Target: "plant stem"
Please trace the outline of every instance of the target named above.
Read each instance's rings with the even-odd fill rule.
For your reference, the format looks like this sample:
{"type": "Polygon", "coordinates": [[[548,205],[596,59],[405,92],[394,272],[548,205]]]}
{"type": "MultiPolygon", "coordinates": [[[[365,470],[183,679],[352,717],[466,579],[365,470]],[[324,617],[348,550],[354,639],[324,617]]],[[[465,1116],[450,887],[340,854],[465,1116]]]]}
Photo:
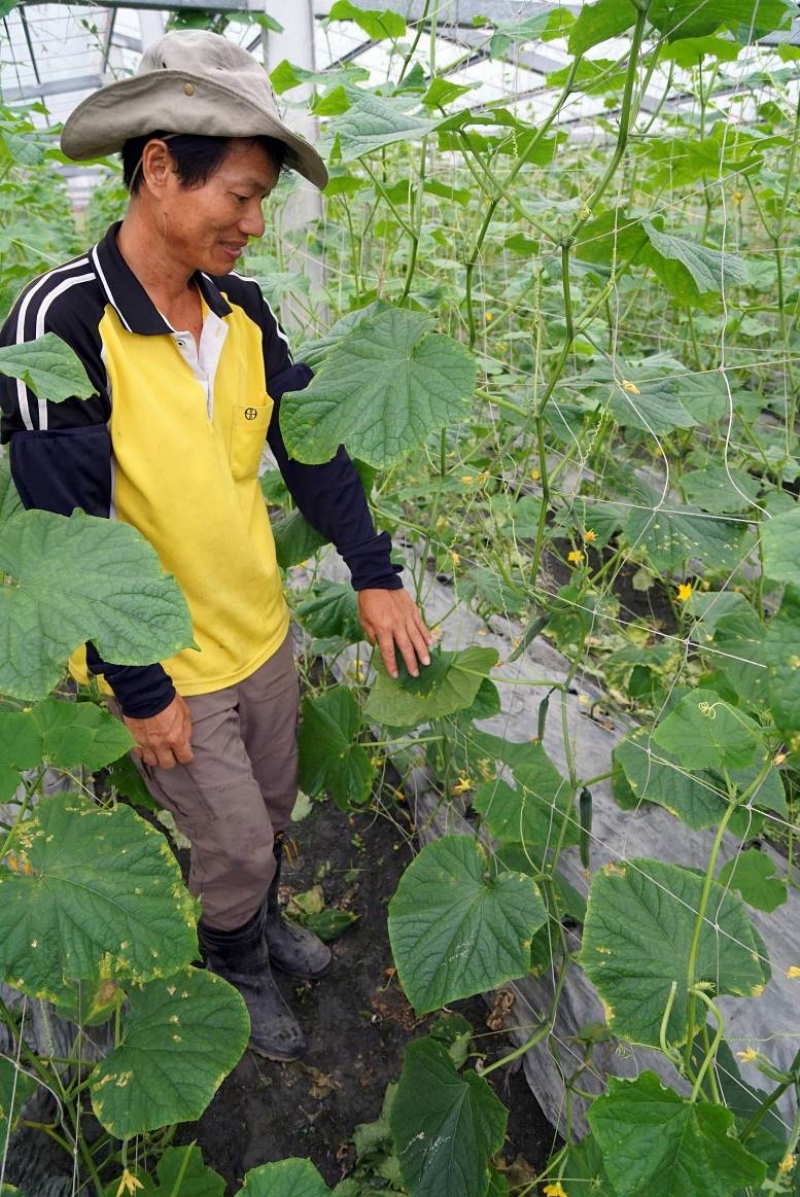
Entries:
{"type": "Polygon", "coordinates": [[[420,239],[421,240],[424,208],[423,191],[426,172],[427,137],[423,137],[421,146],[420,161],[418,176],[418,190],[415,209],[416,226],[411,234],[411,250],[406,272],[403,290],[397,305],[402,306],[408,297],[416,269],[420,239]]]}
{"type": "Polygon", "coordinates": [[[771,754],[766,754],[765,760],[755,780],[737,797],[733,796],[733,785],[726,772],[726,779],[731,796],[727,807],[720,821],[712,846],[695,921],[689,955],[687,971],[687,988],[689,995],[687,1011],[687,1043],[685,1053],[685,1063],[688,1071],[691,1067],[691,1052],[693,1044],[697,978],[696,974],[700,943],[706,913],[712,889],[719,854],[727,827],[734,813],[747,802],[752,795],[756,793],[772,767],[771,754]]]}
{"type": "Polygon", "coordinates": [[[402,82],[412,58],[418,47],[424,31],[424,26],[429,13],[431,0],[425,0],[423,11],[418,21],[417,20],[414,39],[407,53],[404,58],[398,77],[398,84],[402,82]]]}
{"type": "Polygon", "coordinates": [[[788,1079],[782,1080],[751,1117],[743,1131],[739,1141],[744,1143],[757,1128],[765,1116],[777,1103],[783,1095],[793,1084],[796,1088],[800,1082],[800,1051],[799,1049],[788,1071],[788,1079]]]}
{"type": "Polygon", "coordinates": [[[0,848],[0,862],[6,856],[12,845],[18,830],[28,811],[33,797],[37,791],[46,771],[46,766],[42,765],[36,772],[35,776],[25,784],[25,790],[22,802],[20,804],[13,823],[0,848]]]}
{"type": "MultiPolygon", "coordinates": [[[[702,989],[696,988],[693,991],[695,997],[700,998],[713,1014],[717,1022],[717,1027],[714,1040],[707,1052],[697,1075],[690,1100],[690,1104],[694,1104],[700,1095],[704,1077],[713,1063],[723,1038],[724,1028],[724,1023],[721,1013],[714,1003],[702,989]]],[[[719,1103],[719,1094],[716,1084],[716,1080],[712,1070],[710,1077],[715,1100],[719,1103]]]]}
{"type": "Polygon", "coordinates": [[[523,1056],[533,1047],[540,1042],[548,1035],[552,1033],[561,993],[565,980],[568,963],[568,958],[565,954],[561,962],[558,978],[554,992],[550,1015],[546,1023],[538,1028],[534,1034],[520,1046],[482,1070],[482,1076],[486,1077],[495,1070],[506,1065],[523,1056]]]}

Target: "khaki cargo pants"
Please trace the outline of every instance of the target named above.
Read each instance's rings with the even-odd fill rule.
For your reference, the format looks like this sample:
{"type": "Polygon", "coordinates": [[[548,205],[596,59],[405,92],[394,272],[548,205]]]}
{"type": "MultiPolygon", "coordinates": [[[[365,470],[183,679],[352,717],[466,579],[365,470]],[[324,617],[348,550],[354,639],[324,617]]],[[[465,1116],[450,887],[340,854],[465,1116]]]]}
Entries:
{"type": "MultiPolygon", "coordinates": [[[[297,792],[297,754],[296,739],[299,691],[290,635],[277,653],[245,681],[214,693],[186,698],[193,722],[193,763],[168,769],[146,766],[136,754],[134,759],[153,798],[173,814],[178,829],[191,842],[190,891],[202,900],[204,921],[225,931],[243,925],[260,907],[275,872],[273,837],[287,827],[297,792]]],[[[119,708],[111,701],[111,708],[119,717],[119,708]]]]}

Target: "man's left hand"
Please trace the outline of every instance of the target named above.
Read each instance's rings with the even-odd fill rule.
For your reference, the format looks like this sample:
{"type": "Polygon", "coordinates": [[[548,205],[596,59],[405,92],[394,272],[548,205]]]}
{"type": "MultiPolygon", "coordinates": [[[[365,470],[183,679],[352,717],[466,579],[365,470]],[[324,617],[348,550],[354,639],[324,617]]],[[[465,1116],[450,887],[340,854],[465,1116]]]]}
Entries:
{"type": "Polygon", "coordinates": [[[375,588],[358,591],[358,611],[361,624],[369,640],[378,645],[386,668],[391,677],[398,678],[398,670],[395,649],[399,650],[408,672],[416,678],[419,674],[419,663],[430,665],[429,649],[432,642],[432,637],[415,602],[405,589],[392,590],[375,588]]]}

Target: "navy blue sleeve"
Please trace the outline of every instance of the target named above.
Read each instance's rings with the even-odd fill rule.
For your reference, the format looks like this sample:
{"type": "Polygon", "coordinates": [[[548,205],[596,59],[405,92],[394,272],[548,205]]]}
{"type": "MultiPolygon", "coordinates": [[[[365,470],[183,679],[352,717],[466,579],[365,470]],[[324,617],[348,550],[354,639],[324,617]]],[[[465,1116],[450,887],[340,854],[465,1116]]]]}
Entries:
{"type": "Polygon", "coordinates": [[[111,446],[107,424],[96,424],[67,429],[20,431],[13,435],[10,445],[10,460],[12,476],[25,508],[38,508],[67,516],[77,507],[89,514],[108,518],[111,494],[111,446]]]}
{"type": "Polygon", "coordinates": [[[280,429],[280,399],[285,392],[305,389],[314,375],[306,364],[288,364],[279,374],[268,379],[268,389],[275,406],[268,434],[268,442],[287,486],[299,509],[312,526],[333,543],[349,568],[353,587],[356,591],[370,588],[401,589],[402,582],[398,575],[401,568],[391,562],[391,539],[388,533],[376,533],[360,478],[344,447],[340,446],[332,460],[323,464],[312,465],[301,463],[289,457],[280,429]]]}

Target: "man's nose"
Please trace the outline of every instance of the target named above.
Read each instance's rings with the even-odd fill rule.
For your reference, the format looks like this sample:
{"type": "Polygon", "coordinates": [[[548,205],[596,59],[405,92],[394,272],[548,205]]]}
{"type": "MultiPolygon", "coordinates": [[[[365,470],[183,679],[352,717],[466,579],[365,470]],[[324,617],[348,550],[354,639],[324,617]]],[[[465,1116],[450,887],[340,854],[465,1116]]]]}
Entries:
{"type": "Polygon", "coordinates": [[[239,223],[239,228],[242,233],[252,237],[259,238],[263,235],[265,228],[265,222],[260,201],[256,200],[248,206],[247,210],[242,217],[239,223]]]}

